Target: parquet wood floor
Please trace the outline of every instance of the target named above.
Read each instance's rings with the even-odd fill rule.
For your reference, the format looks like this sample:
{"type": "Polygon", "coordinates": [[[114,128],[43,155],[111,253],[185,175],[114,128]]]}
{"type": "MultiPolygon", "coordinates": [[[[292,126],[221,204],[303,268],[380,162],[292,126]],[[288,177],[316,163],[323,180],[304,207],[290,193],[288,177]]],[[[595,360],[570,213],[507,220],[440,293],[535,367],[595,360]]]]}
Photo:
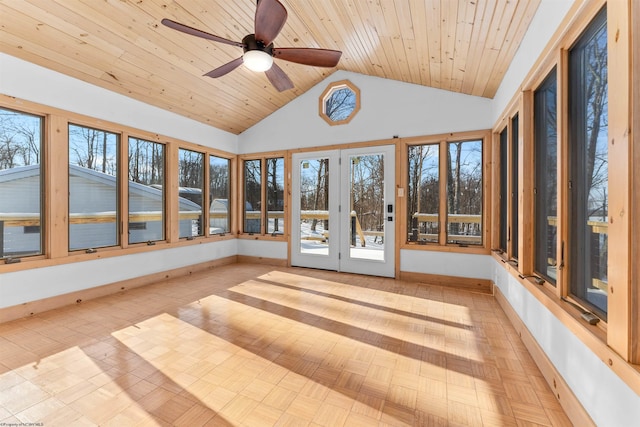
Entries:
{"type": "Polygon", "coordinates": [[[441,287],[381,278],[293,268],[276,268],[263,265],[236,264],[131,290],[0,325],[0,423],[41,423],[45,426],[425,426],[567,426],[571,425],[509,321],[492,296],[441,287]]]}

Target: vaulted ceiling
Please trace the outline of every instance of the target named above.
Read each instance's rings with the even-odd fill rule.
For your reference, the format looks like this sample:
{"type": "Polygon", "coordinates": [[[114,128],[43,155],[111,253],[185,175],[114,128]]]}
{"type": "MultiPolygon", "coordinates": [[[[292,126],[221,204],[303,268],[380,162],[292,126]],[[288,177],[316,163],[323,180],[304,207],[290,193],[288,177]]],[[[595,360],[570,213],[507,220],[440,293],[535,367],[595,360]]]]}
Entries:
{"type": "Polygon", "coordinates": [[[0,51],[153,105],[236,134],[240,133],[292,100],[337,70],[343,70],[484,97],[493,97],[541,0],[280,0],[289,13],[286,24],[274,42],[276,47],[311,47],[341,50],[343,54],[337,68],[316,68],[275,59],[293,82],[295,89],[279,92],[271,86],[264,73],[255,73],[242,66],[222,77],[214,79],[202,75],[242,55],[242,48],[199,38],[170,29],[160,23],[164,17],[237,42],[253,31],[256,0],[0,0],[0,51]]]}

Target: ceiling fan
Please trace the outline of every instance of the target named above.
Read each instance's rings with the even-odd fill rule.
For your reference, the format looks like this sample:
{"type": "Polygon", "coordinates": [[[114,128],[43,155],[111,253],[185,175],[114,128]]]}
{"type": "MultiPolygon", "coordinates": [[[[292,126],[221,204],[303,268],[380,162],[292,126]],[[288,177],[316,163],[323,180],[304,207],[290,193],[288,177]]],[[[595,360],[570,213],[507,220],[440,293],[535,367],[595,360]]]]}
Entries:
{"type": "Polygon", "coordinates": [[[242,56],[215,69],[205,74],[205,76],[217,78],[225,75],[243,64],[252,71],[264,71],[271,84],[280,92],[293,88],[293,83],[287,75],[278,65],[273,62],[274,57],[283,60],[306,65],[321,67],[332,67],[336,66],[343,52],[335,50],[311,48],[274,48],[273,41],[282,30],[287,18],[287,12],[284,6],[277,0],[257,0],[254,28],[255,34],[249,34],[243,38],[242,42],[237,42],[220,37],[165,18],[161,21],[163,25],[182,32],[202,38],[243,48],[244,52],[242,56]]]}

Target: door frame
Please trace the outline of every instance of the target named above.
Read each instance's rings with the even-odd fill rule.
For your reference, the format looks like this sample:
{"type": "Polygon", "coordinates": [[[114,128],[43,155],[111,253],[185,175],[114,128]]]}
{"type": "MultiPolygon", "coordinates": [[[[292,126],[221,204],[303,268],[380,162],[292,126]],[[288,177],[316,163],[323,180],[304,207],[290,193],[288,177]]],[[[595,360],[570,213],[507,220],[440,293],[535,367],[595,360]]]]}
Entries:
{"type": "Polygon", "coordinates": [[[396,175],[396,144],[391,144],[325,150],[306,151],[291,154],[291,237],[289,245],[290,249],[289,265],[387,277],[395,277],[397,273],[396,269],[397,247],[396,234],[397,230],[398,208],[395,197],[396,175]],[[384,155],[384,211],[385,244],[384,261],[350,257],[350,246],[347,237],[349,233],[349,209],[350,191],[343,191],[350,184],[350,173],[349,156],[356,154],[366,155],[379,154],[384,155]],[[329,201],[329,210],[331,229],[339,232],[338,238],[329,239],[329,256],[325,256],[300,253],[301,241],[299,237],[301,232],[299,212],[300,208],[300,165],[304,159],[330,158],[329,201]],[[387,212],[387,205],[392,205],[392,212],[387,212]]]}

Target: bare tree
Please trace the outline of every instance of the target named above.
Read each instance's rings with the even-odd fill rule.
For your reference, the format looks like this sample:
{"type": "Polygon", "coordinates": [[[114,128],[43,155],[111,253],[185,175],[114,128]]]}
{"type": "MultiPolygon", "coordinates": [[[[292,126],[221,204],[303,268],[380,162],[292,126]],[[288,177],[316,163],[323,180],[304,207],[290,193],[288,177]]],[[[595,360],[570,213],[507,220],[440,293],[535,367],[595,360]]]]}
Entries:
{"type": "Polygon", "coordinates": [[[356,104],[356,99],[355,94],[350,88],[342,88],[332,92],[332,93],[325,101],[325,115],[333,121],[340,121],[347,118],[355,108],[356,104]]]}
{"type": "Polygon", "coordinates": [[[95,170],[112,175],[117,174],[117,135],[101,130],[74,125],[69,125],[69,137],[70,163],[89,169],[95,170]]]}
{"type": "Polygon", "coordinates": [[[42,138],[42,118],[8,110],[0,109],[0,169],[7,169],[20,166],[36,165],[40,163],[40,146],[42,138]]]}
{"type": "Polygon", "coordinates": [[[216,198],[229,199],[229,161],[226,159],[217,159],[210,163],[209,175],[210,185],[210,194],[212,198],[216,198]]]}
{"type": "Polygon", "coordinates": [[[261,160],[249,160],[244,162],[245,184],[245,200],[251,204],[251,209],[260,209],[261,201],[261,160]]]}
{"type": "Polygon", "coordinates": [[[135,138],[129,138],[129,180],[146,185],[164,185],[164,148],[162,144],[152,142],[135,138]]]}
{"type": "MultiPolygon", "coordinates": [[[[329,182],[328,169],[328,159],[320,159],[318,164],[317,175],[315,183],[315,190],[313,196],[314,201],[312,205],[314,210],[328,210],[328,186],[329,182]]],[[[311,230],[315,232],[317,227],[318,219],[314,218],[311,225],[311,230]]],[[[328,220],[325,220],[324,228],[325,232],[328,228],[328,220]]]]}
{"type": "Polygon", "coordinates": [[[180,149],[179,154],[179,163],[178,167],[179,177],[179,187],[198,188],[202,189],[203,183],[203,167],[204,155],[201,153],[188,150],[180,149]]]}

